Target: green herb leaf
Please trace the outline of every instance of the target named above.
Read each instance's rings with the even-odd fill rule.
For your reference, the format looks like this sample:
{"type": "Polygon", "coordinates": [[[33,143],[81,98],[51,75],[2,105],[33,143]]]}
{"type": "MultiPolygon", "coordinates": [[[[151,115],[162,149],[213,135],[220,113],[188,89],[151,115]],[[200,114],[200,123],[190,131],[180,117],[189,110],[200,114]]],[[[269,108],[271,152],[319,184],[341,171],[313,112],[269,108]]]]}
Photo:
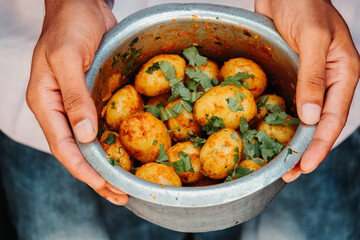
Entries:
{"type": "Polygon", "coordinates": [[[169,81],[176,79],[176,69],[171,63],[166,61],[162,61],[160,64],[160,68],[162,71],[166,79],[169,81]]]}
{"type": "Polygon", "coordinates": [[[190,114],[193,110],[193,106],[190,102],[183,100],[181,100],[182,107],[183,105],[187,112],[188,111],[190,114]]]}
{"type": "Polygon", "coordinates": [[[249,130],[249,126],[245,117],[241,117],[240,120],[240,132],[243,133],[244,133],[249,130]]]}
{"type": "Polygon", "coordinates": [[[204,131],[209,135],[210,135],[218,131],[223,128],[225,128],[225,125],[223,119],[219,117],[213,115],[209,120],[208,116],[206,116],[206,117],[208,121],[202,128],[203,132],[204,131]]]}
{"type": "Polygon", "coordinates": [[[231,138],[235,140],[239,140],[239,136],[238,136],[237,132],[235,132],[229,136],[231,137],[231,138]]]}
{"type": "Polygon", "coordinates": [[[188,68],[185,69],[185,72],[190,79],[200,84],[203,90],[206,92],[212,88],[213,87],[212,82],[212,80],[204,73],[203,73],[197,66],[195,70],[188,68]]]}
{"type": "Polygon", "coordinates": [[[261,161],[261,159],[257,157],[252,157],[254,158],[251,158],[254,162],[260,166],[264,166],[265,165],[263,161],[261,161]]]}
{"type": "Polygon", "coordinates": [[[266,103],[269,98],[268,96],[264,96],[266,97],[262,97],[257,103],[258,113],[260,113],[260,108],[262,108],[266,103]]]}
{"type": "Polygon", "coordinates": [[[113,166],[119,166],[119,162],[113,158],[112,157],[108,157],[108,162],[113,166]]]}
{"type": "Polygon", "coordinates": [[[154,139],[152,145],[156,145],[158,142],[159,141],[155,139],[155,141],[154,139]]]}
{"type": "Polygon", "coordinates": [[[191,131],[188,131],[189,136],[190,135],[194,135],[194,134],[193,130],[189,130],[191,131]]]}
{"type": "Polygon", "coordinates": [[[234,112],[240,111],[244,111],[244,109],[241,103],[238,103],[238,102],[237,98],[231,97],[230,97],[225,100],[228,102],[228,106],[231,111],[234,112]]]}
{"type": "Polygon", "coordinates": [[[111,109],[115,109],[115,101],[114,101],[112,102],[111,103],[111,109]]]}
{"type": "Polygon", "coordinates": [[[195,148],[203,145],[206,143],[206,139],[200,137],[192,138],[194,137],[189,137],[185,139],[188,141],[189,141],[189,140],[193,142],[194,144],[194,146],[195,148]]]}
{"type": "Polygon", "coordinates": [[[171,163],[167,161],[169,160],[169,159],[164,148],[164,144],[160,144],[159,156],[156,160],[156,162],[164,164],[168,166],[171,166],[171,163]]]}
{"type": "Polygon", "coordinates": [[[256,77],[253,75],[248,75],[243,72],[238,72],[236,75],[226,78],[224,82],[222,82],[221,86],[232,85],[236,86],[240,88],[244,85],[245,87],[244,81],[242,80],[253,78],[251,77],[256,77]]]}
{"type": "Polygon", "coordinates": [[[168,118],[169,119],[177,117],[180,113],[184,113],[183,112],[182,104],[180,103],[176,103],[173,108],[169,107],[166,108],[166,111],[168,118]]]}
{"type": "Polygon", "coordinates": [[[213,153],[212,151],[211,156],[214,156],[216,154],[217,150],[217,148],[214,148],[213,153]]]}
{"type": "Polygon", "coordinates": [[[160,66],[159,62],[156,62],[146,70],[146,73],[151,74],[155,71],[156,71],[160,69],[160,66]]]}
{"type": "Polygon", "coordinates": [[[182,128],[179,126],[177,127],[175,127],[169,130],[167,130],[167,133],[171,133],[173,131],[177,129],[178,129],[182,128]]]}
{"type": "Polygon", "coordinates": [[[207,58],[203,56],[200,55],[196,47],[195,46],[191,46],[191,47],[184,49],[183,54],[188,61],[191,66],[201,66],[207,64],[207,58]]]}
{"type": "Polygon", "coordinates": [[[243,93],[239,91],[236,91],[236,98],[238,101],[242,101],[242,100],[246,99],[246,95],[243,93]]]}
{"type": "Polygon", "coordinates": [[[284,112],[279,106],[278,104],[270,105],[269,104],[265,106],[266,109],[271,111],[271,113],[266,115],[265,119],[264,117],[264,122],[270,125],[278,125],[282,126],[291,125],[298,125],[300,121],[298,118],[293,118],[288,120],[284,120],[290,116],[284,112]]]}
{"type": "Polygon", "coordinates": [[[253,172],[253,170],[248,168],[245,168],[240,165],[236,165],[236,168],[234,170],[233,176],[234,175],[236,179],[238,179],[247,175],[253,172]]]}
{"type": "Polygon", "coordinates": [[[290,148],[288,148],[286,157],[285,157],[284,161],[285,163],[289,155],[293,154],[294,153],[298,153],[290,148]]]}
{"type": "Polygon", "coordinates": [[[114,144],[116,141],[116,135],[113,133],[109,133],[107,137],[104,141],[105,144],[110,145],[114,144]]]}
{"type": "Polygon", "coordinates": [[[142,106],[147,110],[144,111],[149,112],[154,116],[159,119],[160,119],[160,110],[158,106],[154,105],[146,105],[142,106]]]}
{"type": "Polygon", "coordinates": [[[239,149],[237,146],[235,149],[235,153],[233,157],[234,162],[237,163],[238,163],[238,162],[240,159],[240,154],[239,149]]]}
{"type": "Polygon", "coordinates": [[[186,153],[182,151],[178,153],[178,155],[180,158],[181,159],[173,163],[172,164],[176,173],[179,174],[182,172],[194,172],[193,166],[192,165],[190,156],[186,153]]]}

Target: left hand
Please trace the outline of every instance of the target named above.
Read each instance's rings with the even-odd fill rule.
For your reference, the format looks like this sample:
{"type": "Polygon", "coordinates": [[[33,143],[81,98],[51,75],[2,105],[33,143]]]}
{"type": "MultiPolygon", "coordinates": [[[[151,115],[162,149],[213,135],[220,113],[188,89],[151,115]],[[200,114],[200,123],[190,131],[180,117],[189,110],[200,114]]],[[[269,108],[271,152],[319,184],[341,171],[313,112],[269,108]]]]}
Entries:
{"type": "Polygon", "coordinates": [[[346,122],[354,92],[359,79],[360,71],[359,55],[354,45],[347,25],[330,1],[322,0],[304,0],[298,1],[276,0],[255,0],[255,11],[273,19],[278,30],[293,50],[299,54],[300,64],[296,92],[297,113],[304,124],[318,124],[312,141],[303,155],[301,161],[291,170],[282,177],[285,182],[290,182],[296,179],[303,173],[311,173],[324,160],[343,128],[346,122]]]}

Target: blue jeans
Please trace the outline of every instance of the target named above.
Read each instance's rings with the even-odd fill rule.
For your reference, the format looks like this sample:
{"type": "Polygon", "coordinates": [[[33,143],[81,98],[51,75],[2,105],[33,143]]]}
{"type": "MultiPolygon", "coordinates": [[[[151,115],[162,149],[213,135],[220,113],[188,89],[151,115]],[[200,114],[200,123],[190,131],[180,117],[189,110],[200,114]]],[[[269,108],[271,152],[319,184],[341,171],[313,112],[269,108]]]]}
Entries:
{"type": "MultiPolygon", "coordinates": [[[[116,206],[108,202],[99,196],[90,188],[72,177],[67,171],[53,156],[40,152],[17,143],[0,133],[0,163],[1,175],[9,205],[11,218],[20,239],[34,239],[38,240],[47,239],[55,240],[60,239],[167,239],[183,239],[183,234],[162,228],[139,218],[123,207],[116,206]]],[[[240,226],[221,231],[201,234],[195,234],[195,239],[201,240],[222,239],[333,239],[360,239],[360,128],[354,134],[337,148],[331,152],[323,164],[313,173],[302,177],[295,182],[287,185],[264,212],[252,220],[240,226]]]]}

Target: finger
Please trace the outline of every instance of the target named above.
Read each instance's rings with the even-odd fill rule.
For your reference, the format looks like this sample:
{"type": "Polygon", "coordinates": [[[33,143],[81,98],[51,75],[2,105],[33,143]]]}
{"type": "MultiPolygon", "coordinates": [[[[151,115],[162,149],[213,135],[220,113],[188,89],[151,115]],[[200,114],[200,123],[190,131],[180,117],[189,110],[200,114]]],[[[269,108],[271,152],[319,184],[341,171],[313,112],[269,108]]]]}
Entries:
{"type": "Polygon", "coordinates": [[[106,31],[108,31],[115,27],[117,23],[117,19],[116,18],[109,7],[105,1],[102,1],[98,4],[100,4],[100,8],[104,16],[105,23],[106,29],[106,31]]]}
{"type": "Polygon", "coordinates": [[[106,186],[110,191],[111,191],[116,194],[126,194],[126,193],[115,187],[109,183],[107,181],[106,186]]]}
{"type": "Polygon", "coordinates": [[[128,196],[125,194],[118,194],[114,193],[110,190],[107,188],[102,188],[104,189],[96,190],[95,190],[98,194],[106,199],[112,203],[116,205],[124,205],[126,204],[128,200],[128,196]]]}
{"type": "Polygon", "coordinates": [[[45,57],[37,53],[34,53],[31,76],[27,93],[27,101],[30,108],[33,112],[41,127],[49,144],[50,150],[54,155],[74,177],[86,183],[94,189],[100,189],[104,188],[106,182],[85,160],[75,142],[66,118],[64,114],[64,109],[62,104],[62,98],[55,80],[51,74],[51,70],[47,64],[45,57]]]}
{"type": "Polygon", "coordinates": [[[309,31],[305,31],[298,40],[300,65],[299,67],[297,84],[296,95],[297,112],[302,122],[310,125],[315,124],[319,121],[322,109],[325,91],[325,73],[326,69],[327,55],[330,44],[331,38],[329,33],[325,31],[315,30],[314,29],[309,31]]]}
{"type": "Polygon", "coordinates": [[[65,111],[69,120],[76,138],[81,142],[85,143],[93,141],[95,139],[97,131],[97,118],[96,109],[86,84],[84,70],[84,63],[80,52],[73,48],[68,46],[65,46],[52,53],[48,56],[49,62],[59,85],[61,92],[64,105],[65,111]]]}
{"type": "Polygon", "coordinates": [[[255,12],[256,12],[265,16],[270,17],[268,18],[273,18],[272,13],[271,15],[270,1],[266,0],[256,0],[255,3],[255,12]]]}
{"type": "Polygon", "coordinates": [[[300,178],[301,172],[302,174],[300,167],[300,163],[298,163],[295,167],[288,172],[283,175],[282,178],[284,181],[288,183],[293,181],[297,179],[299,176],[300,178]]]}
{"type": "Polygon", "coordinates": [[[307,173],[311,172],[323,161],[341,132],[342,129],[345,125],[355,86],[352,86],[354,81],[347,81],[345,78],[344,81],[340,81],[333,84],[328,91],[321,119],[314,134],[313,139],[302,157],[300,166],[303,173],[307,173]]]}

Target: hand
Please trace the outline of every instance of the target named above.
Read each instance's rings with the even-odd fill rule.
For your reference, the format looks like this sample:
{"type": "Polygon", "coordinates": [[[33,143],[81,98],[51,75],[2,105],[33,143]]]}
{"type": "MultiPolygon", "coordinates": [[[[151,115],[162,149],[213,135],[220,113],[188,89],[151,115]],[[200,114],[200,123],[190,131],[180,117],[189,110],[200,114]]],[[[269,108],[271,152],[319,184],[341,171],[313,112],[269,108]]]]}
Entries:
{"type": "Polygon", "coordinates": [[[359,55],[354,45],[346,24],[341,16],[328,0],[305,0],[297,1],[275,0],[255,0],[255,11],[273,19],[278,30],[293,50],[299,54],[300,63],[296,93],[297,112],[302,122],[306,124],[318,124],[312,141],[303,155],[301,161],[290,171],[283,176],[283,180],[287,182],[293,181],[303,173],[310,173],[324,160],[345,125],[354,92],[359,79],[360,71],[359,55]]]}
{"type": "Polygon", "coordinates": [[[95,139],[97,131],[97,116],[95,107],[86,84],[84,72],[90,67],[96,50],[104,33],[116,25],[117,21],[111,11],[103,0],[66,0],[62,1],[48,0],[45,2],[46,12],[42,32],[34,51],[30,79],[28,86],[26,97],[28,105],[37,119],[45,135],[52,153],[74,177],[86,183],[102,196],[115,204],[124,205],[127,201],[127,195],[106,182],[87,162],[82,155],[74,139],[71,128],[79,141],[85,143],[90,142],[95,139]]]}

